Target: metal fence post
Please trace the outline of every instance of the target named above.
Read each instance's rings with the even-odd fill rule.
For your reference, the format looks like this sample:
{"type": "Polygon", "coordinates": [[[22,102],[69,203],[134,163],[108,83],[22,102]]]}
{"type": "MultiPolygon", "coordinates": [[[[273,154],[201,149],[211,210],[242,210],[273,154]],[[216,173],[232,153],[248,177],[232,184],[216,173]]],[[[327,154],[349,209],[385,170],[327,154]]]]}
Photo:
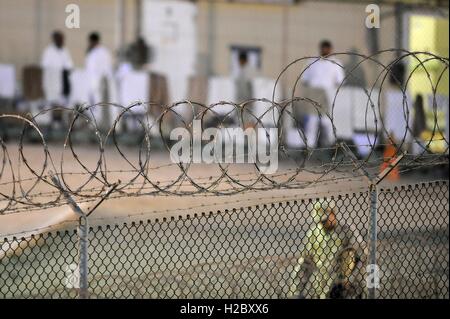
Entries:
{"type": "Polygon", "coordinates": [[[49,170],[49,173],[53,182],[58,188],[63,195],[71,209],[79,216],[78,235],[79,243],[78,247],[79,251],[79,262],[78,266],[79,274],[79,292],[78,297],[81,299],[89,299],[88,282],[88,260],[89,254],[88,249],[89,237],[89,230],[88,217],[116,188],[119,185],[120,181],[111,185],[107,191],[98,202],[94,204],[92,208],[86,213],[82,210],[69,193],[61,184],[56,174],[49,170]]]}
{"type": "MultiPolygon", "coordinates": [[[[378,189],[376,184],[370,184],[370,219],[369,224],[370,222],[369,235],[369,261],[373,271],[372,275],[378,276],[377,269],[372,267],[377,267],[377,260],[376,256],[377,250],[377,225],[378,203],[378,189]]],[[[376,286],[375,281],[368,289],[368,295],[369,299],[376,299],[376,286]]]]}
{"type": "Polygon", "coordinates": [[[79,219],[78,233],[79,241],[79,276],[80,274],[79,281],[79,299],[86,299],[89,297],[88,294],[88,245],[89,241],[88,239],[89,233],[89,229],[88,220],[87,216],[83,214],[79,219]]]}
{"type": "Polygon", "coordinates": [[[60,182],[57,176],[53,172],[49,172],[51,176],[53,182],[59,189],[63,195],[71,209],[79,216],[78,235],[79,243],[78,247],[79,251],[79,261],[78,265],[79,279],[79,298],[84,299],[88,298],[88,278],[87,280],[88,272],[88,224],[87,215],[83,211],[77,204],[60,182]]]}
{"type": "MultiPolygon", "coordinates": [[[[379,283],[379,269],[377,263],[377,232],[378,220],[377,222],[378,214],[378,185],[399,163],[406,154],[406,152],[400,153],[397,157],[393,158],[387,167],[377,175],[371,173],[362,166],[358,164],[358,160],[355,154],[351,150],[346,143],[340,143],[340,146],[346,155],[349,156],[354,165],[368,181],[369,185],[369,194],[370,198],[369,209],[369,227],[368,231],[369,243],[369,263],[367,271],[371,271],[370,275],[371,283],[368,287],[368,299],[376,299],[376,289],[378,289],[379,283]]],[[[366,284],[370,284],[368,280],[366,284]]]]}

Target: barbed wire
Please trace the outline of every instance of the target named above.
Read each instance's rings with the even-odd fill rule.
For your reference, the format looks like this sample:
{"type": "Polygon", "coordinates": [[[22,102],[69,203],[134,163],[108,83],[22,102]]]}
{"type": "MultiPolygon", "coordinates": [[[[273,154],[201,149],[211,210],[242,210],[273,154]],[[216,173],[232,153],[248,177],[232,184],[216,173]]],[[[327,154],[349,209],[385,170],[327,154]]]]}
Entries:
{"type": "MultiPolygon", "coordinates": [[[[138,223],[145,221],[163,222],[168,220],[181,219],[240,211],[251,208],[280,206],[290,202],[302,202],[314,203],[317,199],[326,198],[348,198],[359,194],[368,193],[367,186],[353,186],[343,192],[338,192],[330,190],[313,190],[302,193],[302,200],[295,195],[262,196],[260,197],[235,199],[229,201],[211,202],[206,204],[192,205],[183,208],[165,209],[157,209],[149,211],[133,210],[125,214],[99,217],[95,216],[90,218],[91,228],[97,228],[108,227],[116,225],[138,223]],[[214,207],[221,207],[219,210],[214,207]],[[228,208],[223,209],[224,205],[228,208]]],[[[49,235],[68,232],[78,232],[73,226],[79,222],[72,216],[72,218],[68,218],[57,223],[3,234],[0,240],[7,242],[12,239],[24,239],[30,237],[37,236],[45,232],[49,235]]],[[[419,189],[423,187],[448,186],[448,181],[440,180],[431,180],[431,181],[409,184],[403,184],[379,189],[383,193],[388,193],[406,189],[419,189]]]]}
{"type": "MultiPolygon", "coordinates": [[[[274,189],[295,189],[361,178],[360,167],[375,173],[381,164],[401,154],[406,154],[401,164],[401,172],[448,164],[448,121],[444,126],[440,112],[449,105],[441,102],[439,96],[448,74],[449,59],[431,53],[389,49],[370,56],[354,53],[336,53],[326,57],[305,57],[294,61],[285,67],[275,81],[271,99],[255,98],[240,102],[225,101],[209,104],[185,100],[166,105],[149,102],[137,102],[127,106],[111,103],[85,104],[72,107],[56,107],[44,109],[35,114],[0,114],[0,126],[20,128],[16,144],[0,136],[2,158],[0,173],[0,214],[55,207],[66,204],[61,192],[67,192],[79,202],[89,202],[102,197],[106,189],[118,184],[109,197],[114,198],[138,196],[219,196],[274,189]],[[264,168],[266,164],[259,160],[250,163],[238,162],[234,154],[211,164],[194,163],[192,146],[199,142],[195,140],[196,129],[202,132],[211,128],[219,129],[234,128],[246,133],[248,129],[259,130],[258,138],[276,147],[278,170],[269,175],[264,168]],[[419,73],[428,86],[431,111],[428,137],[424,139],[414,131],[412,105],[408,90],[416,84],[413,76],[419,73]],[[316,63],[328,63],[344,71],[344,78],[333,91],[317,90],[313,94],[304,77],[316,63]],[[361,134],[366,142],[353,143],[352,147],[367,149],[356,162],[348,157],[340,142],[342,138],[341,130],[352,123],[352,119],[341,119],[343,107],[363,119],[361,134]],[[190,132],[190,162],[170,162],[174,144],[173,133],[177,127],[190,132]],[[57,112],[67,119],[62,146],[53,145],[41,120],[57,112]],[[396,135],[392,131],[392,119],[387,119],[384,95],[393,91],[399,99],[392,107],[400,109],[396,135]],[[369,68],[374,72],[372,85],[357,88],[348,85],[349,80],[361,81],[357,73],[369,68]],[[296,74],[294,83],[285,89],[291,92],[289,98],[278,98],[279,82],[290,73],[296,74]],[[304,121],[308,117],[317,118],[320,125],[330,128],[327,137],[322,127],[311,134],[304,121]],[[88,137],[89,159],[78,150],[80,133],[88,137]],[[133,149],[123,145],[120,137],[130,133],[136,140],[137,147],[133,149]],[[345,68],[339,60],[344,57],[354,59],[353,66],[345,68]],[[349,108],[352,98],[348,99],[356,91],[360,99],[353,108],[349,108]],[[400,64],[411,66],[404,75],[397,73],[400,64]],[[113,120],[107,123],[101,115],[106,108],[113,120]],[[387,158],[381,151],[388,146],[395,150],[387,158]],[[39,140],[37,146],[28,144],[30,135],[39,140]],[[52,182],[52,175],[60,179],[61,187],[52,182]],[[130,123],[137,128],[126,133],[130,123]],[[36,160],[38,149],[43,159],[36,160]],[[26,155],[28,149],[32,150],[32,157],[26,155]],[[434,151],[434,145],[440,145],[438,152],[434,151]],[[81,169],[75,172],[72,166],[77,166],[81,169]],[[72,184],[75,175],[78,185],[72,184]],[[328,143],[320,143],[326,136],[328,143]],[[275,137],[270,129],[276,129],[275,137]]],[[[245,158],[249,159],[252,150],[244,142],[245,158]]],[[[205,142],[217,142],[215,135],[211,138],[205,142]]]]}
{"type": "MultiPolygon", "coordinates": [[[[29,212],[49,208],[59,207],[66,204],[65,200],[59,197],[61,191],[57,190],[45,192],[39,192],[28,196],[28,198],[36,198],[41,200],[39,205],[27,203],[22,196],[16,197],[16,202],[24,205],[9,209],[8,213],[15,213],[27,211],[29,212]],[[47,203],[41,201],[51,197],[61,199],[52,201],[47,203]]],[[[344,182],[353,183],[364,178],[364,174],[360,173],[356,173],[352,176],[329,176],[319,181],[315,181],[314,186],[308,181],[292,181],[285,189],[300,189],[309,187],[312,191],[317,192],[312,186],[325,188],[333,185],[335,186],[344,182]]],[[[139,184],[135,183],[127,187],[126,191],[121,191],[110,195],[111,199],[129,198],[143,196],[162,196],[167,197],[172,195],[159,193],[150,185],[132,187],[139,184]]],[[[448,163],[446,160],[435,160],[415,165],[403,166],[400,172],[404,173],[429,167],[440,165],[444,165],[448,163]]],[[[79,204],[93,202],[99,198],[96,196],[86,196],[89,194],[101,192],[105,188],[101,187],[92,187],[83,190],[85,197],[78,200],[79,204]]],[[[234,175],[235,178],[240,177],[242,182],[251,181],[253,173],[243,173],[234,175]],[[248,176],[243,179],[242,176],[248,176]]],[[[209,193],[193,193],[190,197],[212,197],[217,196],[211,192],[209,193]]],[[[208,180],[214,178],[210,176],[208,177],[198,177],[199,185],[206,185],[208,180]],[[205,182],[200,182],[200,180],[205,180],[205,182]]],[[[245,193],[274,189],[269,185],[264,189],[250,189],[245,193]]],[[[279,173],[278,176],[285,176],[294,170],[289,168],[287,172],[279,173]]],[[[173,180],[157,181],[157,183],[172,183],[173,180]]],[[[67,175],[73,174],[78,175],[84,175],[87,173],[68,173],[67,175]]],[[[183,196],[181,193],[176,196],[183,196]]]]}

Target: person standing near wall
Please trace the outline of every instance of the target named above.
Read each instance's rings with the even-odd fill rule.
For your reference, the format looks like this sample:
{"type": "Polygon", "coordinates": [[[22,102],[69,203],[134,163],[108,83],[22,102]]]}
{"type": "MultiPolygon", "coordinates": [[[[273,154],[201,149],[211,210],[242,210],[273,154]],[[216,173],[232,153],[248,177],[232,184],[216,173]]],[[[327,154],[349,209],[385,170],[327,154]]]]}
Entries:
{"type": "MultiPolygon", "coordinates": [[[[241,103],[249,100],[254,98],[253,93],[252,79],[254,78],[255,72],[248,62],[248,55],[246,51],[240,52],[238,57],[239,65],[239,70],[237,74],[235,79],[236,95],[236,102],[241,103]]],[[[247,127],[254,119],[246,111],[244,114],[244,127],[247,127]]],[[[252,112],[251,108],[249,111],[252,112]]]]}
{"type": "Polygon", "coordinates": [[[85,63],[86,70],[89,78],[90,94],[90,103],[98,103],[103,101],[102,83],[105,79],[108,80],[112,77],[113,72],[112,57],[108,49],[100,44],[100,34],[94,32],[89,35],[87,53],[85,63]]]}
{"type": "MultiPolygon", "coordinates": [[[[43,77],[43,89],[46,101],[50,103],[51,107],[58,106],[63,106],[67,105],[67,100],[70,93],[69,77],[69,73],[73,66],[71,55],[64,45],[64,37],[63,33],[59,31],[55,31],[52,35],[52,43],[46,47],[42,55],[41,61],[41,65],[43,72],[42,79],[43,77]]],[[[54,113],[52,117],[56,117],[54,113]]]]}
{"type": "MultiPolygon", "coordinates": [[[[325,91],[327,105],[321,105],[321,114],[330,114],[330,109],[337,89],[344,79],[345,75],[340,63],[334,56],[330,56],[333,52],[333,47],[331,42],[327,40],[323,40],[319,45],[320,53],[320,59],[312,59],[301,77],[301,81],[304,86],[309,88],[321,90],[325,91]]],[[[319,135],[324,136],[324,143],[328,146],[333,144],[334,140],[331,120],[327,117],[322,115],[322,121],[318,113],[314,114],[310,113],[307,118],[304,125],[305,132],[308,142],[308,147],[315,148],[318,142],[318,131],[322,125],[324,131],[319,135]]]]}
{"type": "MultiPolygon", "coordinates": [[[[115,101],[116,91],[113,74],[113,63],[111,53],[105,46],[101,45],[101,40],[100,35],[96,32],[92,32],[88,38],[88,45],[87,54],[85,60],[85,66],[89,84],[89,103],[94,104],[102,102],[111,102],[115,101]]],[[[118,109],[112,107],[102,108],[94,107],[92,110],[98,122],[104,125],[108,125],[112,124],[118,111],[118,109]]]]}
{"type": "Polygon", "coordinates": [[[247,52],[239,52],[239,72],[235,80],[236,86],[236,100],[238,103],[249,100],[249,99],[253,98],[253,94],[252,85],[251,81],[254,76],[254,71],[250,65],[249,66],[247,52]]]}

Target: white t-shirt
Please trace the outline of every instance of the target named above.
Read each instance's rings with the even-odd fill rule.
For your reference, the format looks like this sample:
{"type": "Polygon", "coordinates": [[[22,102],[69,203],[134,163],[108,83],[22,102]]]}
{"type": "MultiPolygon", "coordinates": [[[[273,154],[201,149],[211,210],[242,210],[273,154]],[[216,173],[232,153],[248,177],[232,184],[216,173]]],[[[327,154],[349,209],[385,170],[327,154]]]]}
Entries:
{"type": "Polygon", "coordinates": [[[44,51],[42,56],[41,65],[43,69],[43,87],[46,99],[49,101],[56,101],[60,99],[62,94],[62,71],[65,69],[69,70],[73,68],[73,63],[69,51],[65,48],[59,48],[52,44],[51,43],[44,51]]]}
{"type": "Polygon", "coordinates": [[[311,59],[308,64],[309,66],[302,75],[302,82],[309,86],[313,88],[319,88],[325,90],[328,98],[329,106],[330,107],[334,99],[336,92],[337,87],[341,84],[344,79],[345,75],[342,66],[338,66],[342,64],[336,59],[331,56],[328,60],[322,59],[317,60],[315,59],[311,59]]]}
{"type": "Polygon", "coordinates": [[[69,69],[73,68],[73,63],[69,51],[65,48],[57,48],[53,43],[44,50],[42,58],[41,65],[44,68],[53,68],[57,69],[61,71],[64,69],[69,69]]]}
{"type": "MultiPolygon", "coordinates": [[[[102,46],[98,45],[89,51],[85,58],[86,71],[89,81],[89,92],[91,103],[97,103],[101,101],[101,87],[102,79],[104,78],[108,79],[108,85],[112,84],[113,74],[113,70],[112,57],[108,49],[102,46]]],[[[112,97],[110,101],[114,100],[112,97]]]]}
{"type": "Polygon", "coordinates": [[[97,46],[89,51],[86,57],[86,70],[91,78],[91,82],[92,88],[98,88],[100,82],[103,77],[111,77],[112,75],[113,68],[111,55],[108,49],[102,46],[97,46]]]}

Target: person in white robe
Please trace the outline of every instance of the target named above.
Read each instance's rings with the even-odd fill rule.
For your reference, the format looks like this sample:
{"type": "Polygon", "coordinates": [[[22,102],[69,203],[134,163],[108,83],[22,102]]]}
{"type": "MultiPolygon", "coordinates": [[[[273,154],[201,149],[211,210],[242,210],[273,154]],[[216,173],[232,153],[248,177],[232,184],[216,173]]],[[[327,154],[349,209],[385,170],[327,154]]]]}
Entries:
{"type": "Polygon", "coordinates": [[[85,61],[85,67],[89,78],[90,96],[90,103],[96,103],[103,102],[102,82],[105,78],[108,80],[112,78],[113,71],[112,56],[107,48],[100,44],[100,35],[94,32],[89,35],[89,46],[85,61]]]}
{"type": "Polygon", "coordinates": [[[239,69],[238,73],[235,78],[236,92],[236,102],[239,103],[245,102],[254,97],[253,94],[252,80],[255,76],[255,71],[252,66],[248,63],[248,59],[247,52],[244,51],[239,54],[239,69]]]}
{"type": "MultiPolygon", "coordinates": [[[[101,45],[100,35],[94,32],[89,35],[89,40],[88,51],[85,60],[85,67],[88,80],[89,94],[88,92],[89,99],[88,103],[91,105],[103,102],[116,102],[116,91],[113,73],[113,61],[111,53],[105,46],[101,45]]],[[[112,107],[108,107],[106,113],[103,109],[103,107],[93,107],[91,109],[96,119],[97,123],[102,123],[107,125],[111,125],[120,111],[118,108],[112,107]],[[105,114],[108,118],[104,119],[105,114]]]]}
{"type": "Polygon", "coordinates": [[[67,98],[69,94],[68,90],[65,86],[68,81],[68,72],[73,68],[73,64],[71,56],[64,44],[64,35],[59,31],[55,31],[52,35],[52,42],[44,51],[41,60],[41,66],[43,70],[43,88],[46,100],[52,104],[65,104],[67,98]],[[63,77],[67,77],[66,81],[63,77]]]}
{"type": "Polygon", "coordinates": [[[308,114],[305,124],[304,130],[307,137],[308,147],[313,148],[317,146],[318,141],[318,131],[322,125],[321,135],[323,135],[325,144],[331,146],[334,142],[334,136],[330,119],[324,114],[331,114],[331,108],[337,89],[346,76],[340,62],[335,57],[331,56],[333,48],[330,41],[325,40],[320,43],[320,53],[321,59],[312,59],[307,68],[302,75],[301,80],[304,85],[311,88],[323,90],[326,94],[328,105],[322,105],[322,121],[318,114],[308,114]]]}

